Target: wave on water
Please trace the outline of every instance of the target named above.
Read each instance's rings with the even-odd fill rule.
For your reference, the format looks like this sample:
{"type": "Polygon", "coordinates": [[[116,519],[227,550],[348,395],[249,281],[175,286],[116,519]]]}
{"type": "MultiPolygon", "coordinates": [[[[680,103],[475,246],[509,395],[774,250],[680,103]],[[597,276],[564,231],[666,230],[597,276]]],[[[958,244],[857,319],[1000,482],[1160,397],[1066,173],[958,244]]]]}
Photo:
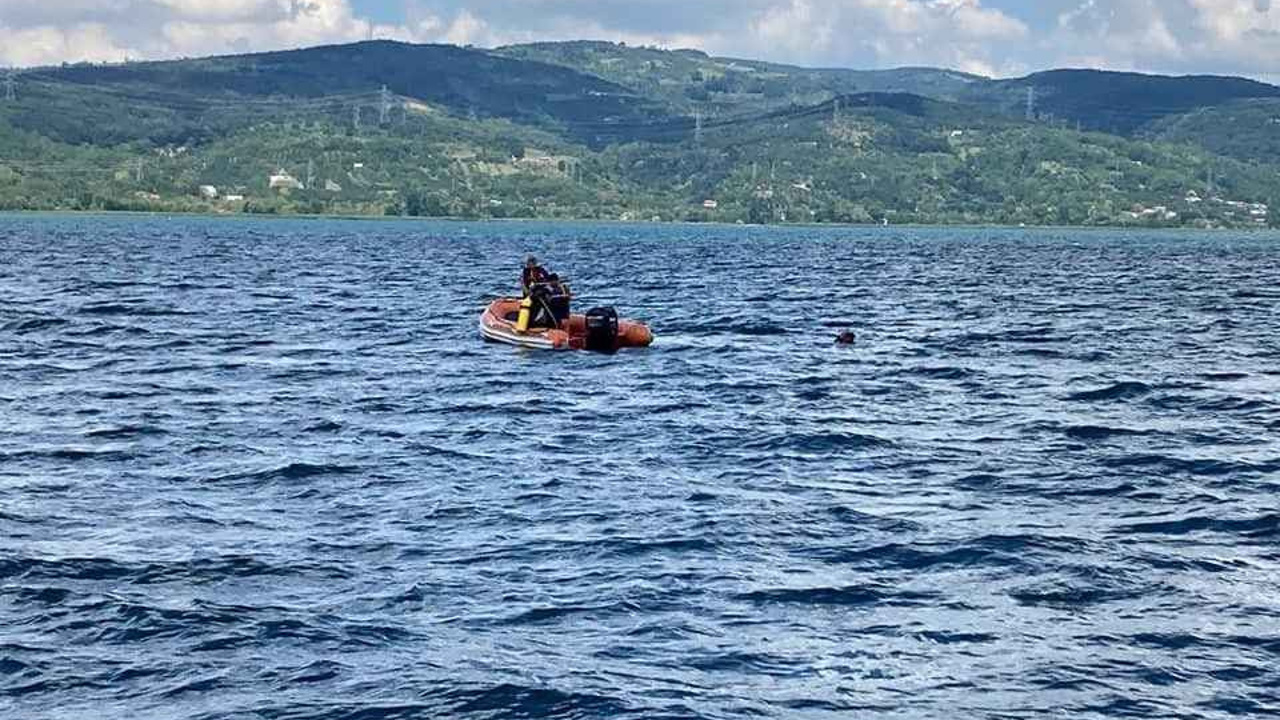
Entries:
{"type": "Polygon", "coordinates": [[[1133,399],[1145,396],[1152,392],[1152,387],[1146,383],[1134,381],[1126,381],[1112,384],[1103,388],[1073,393],[1067,396],[1068,401],[1081,402],[1096,402],[1133,399]]]}
{"type": "Polygon", "coordinates": [[[1280,514],[1271,513],[1255,517],[1233,519],[1207,516],[1191,516],[1177,520],[1136,523],[1120,527],[1119,532],[1139,534],[1184,535],[1192,533],[1208,532],[1242,536],[1251,539],[1280,537],[1280,514]]]}
{"type": "Polygon", "coordinates": [[[932,605],[938,600],[938,594],[863,585],[844,587],[784,588],[752,591],[738,595],[736,599],[747,602],[761,604],[841,605],[856,606],[877,604],[898,605],[932,605]]]}

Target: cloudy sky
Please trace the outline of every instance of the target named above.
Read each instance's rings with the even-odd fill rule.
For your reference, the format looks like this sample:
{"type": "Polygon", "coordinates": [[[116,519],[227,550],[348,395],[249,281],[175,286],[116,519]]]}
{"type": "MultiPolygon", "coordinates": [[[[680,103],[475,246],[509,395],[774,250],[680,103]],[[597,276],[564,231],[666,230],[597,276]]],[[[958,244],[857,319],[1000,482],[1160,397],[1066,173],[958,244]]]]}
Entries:
{"type": "Polygon", "coordinates": [[[1280,82],[1280,2],[1269,0],[0,0],[0,65],[26,66],[66,61],[162,58],[296,47],[376,37],[489,46],[541,39],[604,39],[670,47],[696,47],[717,54],[813,65],[865,68],[916,65],[945,66],[989,75],[1010,76],[1050,67],[1083,66],[1179,73],[1233,73],[1280,82]]]}

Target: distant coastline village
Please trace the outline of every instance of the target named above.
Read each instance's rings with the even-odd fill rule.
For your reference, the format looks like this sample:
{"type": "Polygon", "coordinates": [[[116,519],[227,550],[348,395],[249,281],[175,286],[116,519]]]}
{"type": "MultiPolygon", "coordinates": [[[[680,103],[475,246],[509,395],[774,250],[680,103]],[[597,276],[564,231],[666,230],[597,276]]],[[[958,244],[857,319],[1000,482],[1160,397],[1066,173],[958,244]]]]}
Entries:
{"type": "MultiPolygon", "coordinates": [[[[371,170],[365,162],[355,161],[346,166],[342,181],[318,176],[313,163],[299,176],[282,166],[266,174],[257,186],[236,185],[229,187],[201,183],[190,198],[204,203],[203,211],[215,213],[255,212],[254,200],[289,200],[307,192],[339,200],[350,186],[375,193],[384,204],[383,215],[426,215],[467,217],[474,189],[469,179],[472,174],[491,177],[534,176],[550,179],[576,180],[581,170],[581,158],[528,147],[505,162],[484,161],[475,150],[455,149],[447,154],[451,166],[464,180],[438,193],[438,213],[423,213],[410,202],[406,203],[401,190],[389,183],[379,183],[369,178],[371,170]]],[[[1190,190],[1166,204],[1146,205],[1138,203],[1116,212],[1114,216],[1093,218],[1098,224],[1166,227],[1270,227],[1272,210],[1267,203],[1236,200],[1205,191],[1190,190]]],[[[627,222],[642,221],[745,221],[721,212],[722,205],[742,204],[743,199],[719,196],[692,203],[683,217],[676,215],[667,218],[627,210],[610,219],[627,222]]],[[[773,201],[778,194],[770,184],[754,185],[747,201],[773,201]]],[[[805,213],[789,213],[785,206],[767,221],[781,223],[806,221],[805,213]]],[[[160,205],[171,199],[154,192],[138,191],[134,196],[139,200],[160,205]]],[[[784,192],[803,195],[812,192],[811,181],[790,182],[784,192]]],[[[501,197],[485,197],[482,203],[494,210],[506,204],[501,197]]],[[[869,217],[863,220],[868,224],[886,224],[869,217]]],[[[169,156],[187,152],[187,148],[177,148],[169,156]]]]}
{"type": "MultiPolygon", "coordinates": [[[[1209,207],[1218,215],[1230,221],[1265,227],[1270,223],[1270,207],[1265,203],[1226,199],[1217,195],[1203,197],[1193,189],[1184,196],[1182,204],[1187,207],[1209,207]]],[[[1124,218],[1136,222],[1151,221],[1177,223],[1181,217],[1180,213],[1165,206],[1159,205],[1150,208],[1136,204],[1133,209],[1124,213],[1124,218]]]]}

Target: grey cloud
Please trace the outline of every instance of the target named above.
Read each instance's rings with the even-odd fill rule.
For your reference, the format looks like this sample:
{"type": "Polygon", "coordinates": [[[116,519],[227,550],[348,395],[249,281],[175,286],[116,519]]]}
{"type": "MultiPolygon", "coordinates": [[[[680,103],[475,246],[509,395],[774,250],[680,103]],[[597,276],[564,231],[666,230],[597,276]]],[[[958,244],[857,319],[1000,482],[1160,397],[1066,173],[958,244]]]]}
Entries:
{"type": "Polygon", "coordinates": [[[313,14],[319,11],[320,7],[317,3],[304,0],[291,0],[290,7],[290,12],[289,17],[296,18],[301,15],[308,14],[313,14]]]}

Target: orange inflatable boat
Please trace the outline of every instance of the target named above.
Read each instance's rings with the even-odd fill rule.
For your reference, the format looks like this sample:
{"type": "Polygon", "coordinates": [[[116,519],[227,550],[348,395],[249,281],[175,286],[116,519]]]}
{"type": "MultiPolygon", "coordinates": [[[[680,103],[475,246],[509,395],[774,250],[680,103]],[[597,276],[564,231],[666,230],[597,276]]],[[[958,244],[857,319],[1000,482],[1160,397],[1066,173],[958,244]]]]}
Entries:
{"type": "Polygon", "coordinates": [[[480,318],[480,332],[486,340],[530,348],[552,350],[590,350],[602,352],[612,352],[622,348],[650,346],[654,336],[646,325],[635,321],[618,319],[613,308],[596,308],[585,314],[573,314],[553,328],[531,328],[521,332],[517,326],[522,301],[517,298],[502,298],[491,303],[480,318]]]}

